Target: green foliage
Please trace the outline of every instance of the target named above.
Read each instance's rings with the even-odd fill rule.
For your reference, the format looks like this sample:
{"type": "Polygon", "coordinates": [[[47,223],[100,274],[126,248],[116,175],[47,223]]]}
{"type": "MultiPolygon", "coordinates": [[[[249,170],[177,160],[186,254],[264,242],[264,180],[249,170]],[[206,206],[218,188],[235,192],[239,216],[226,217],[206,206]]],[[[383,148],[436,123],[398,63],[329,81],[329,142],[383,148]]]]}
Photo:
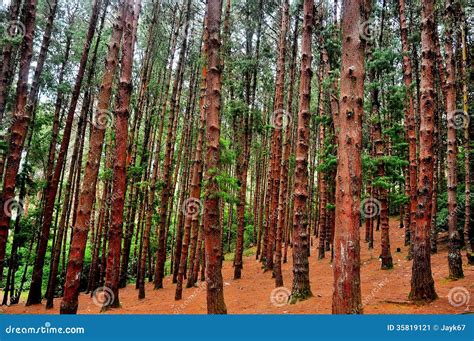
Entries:
{"type": "MultiPolygon", "coordinates": [[[[230,165],[234,163],[236,159],[236,152],[231,147],[231,141],[221,137],[220,142],[220,161],[221,165],[230,165]]],[[[215,172],[215,170],[212,171],[215,172]]]]}
{"type": "Polygon", "coordinates": [[[372,58],[367,61],[367,71],[375,71],[379,73],[379,74],[384,72],[386,73],[394,71],[395,60],[400,57],[395,51],[394,49],[390,48],[383,49],[375,49],[372,53],[372,58]]]}
{"type": "Polygon", "coordinates": [[[127,177],[131,179],[139,179],[144,171],[144,169],[142,166],[138,165],[132,165],[128,167],[127,172],[127,177]]]}

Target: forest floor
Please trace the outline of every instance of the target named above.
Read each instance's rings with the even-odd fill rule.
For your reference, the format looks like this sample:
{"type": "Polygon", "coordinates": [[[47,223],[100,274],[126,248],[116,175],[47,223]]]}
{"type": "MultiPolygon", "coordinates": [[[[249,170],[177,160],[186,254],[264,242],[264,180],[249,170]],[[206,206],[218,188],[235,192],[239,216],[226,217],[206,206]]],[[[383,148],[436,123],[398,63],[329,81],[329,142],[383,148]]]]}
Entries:
{"type": "MultiPolygon", "coordinates": [[[[361,229],[361,264],[362,302],[365,314],[458,314],[474,311],[474,267],[464,264],[464,278],[456,281],[448,280],[447,245],[440,244],[438,253],[432,256],[432,267],[438,299],[426,305],[417,305],[406,299],[410,290],[411,262],[406,259],[408,249],[404,245],[404,229],[400,229],[398,219],[390,219],[391,248],[394,265],[393,270],[380,270],[380,262],[378,256],[380,252],[380,231],[375,231],[375,250],[369,250],[363,240],[364,229],[361,229]],[[467,304],[456,307],[450,304],[448,297],[449,290],[459,287],[473,295],[469,308],[469,294],[467,296],[467,304]],[[397,254],[397,248],[402,250],[397,254]]],[[[244,257],[244,268],[241,280],[233,280],[232,261],[225,261],[223,265],[224,289],[225,300],[229,314],[331,314],[333,274],[329,251],[323,260],[317,260],[317,239],[313,238],[310,261],[310,274],[312,297],[302,302],[275,307],[271,300],[271,293],[275,287],[271,272],[264,273],[261,268],[261,263],[255,260],[255,255],[244,257]]],[[[174,301],[175,285],[171,283],[171,278],[167,277],[164,282],[164,289],[153,290],[152,284],[147,283],[145,300],[138,300],[134,283],[120,290],[121,308],[111,310],[106,312],[112,314],[206,314],[206,296],[205,287],[201,283],[196,287],[183,290],[183,300],[174,301]]],[[[24,301],[17,305],[9,307],[0,307],[0,313],[19,314],[58,314],[61,298],[54,301],[54,308],[46,311],[44,305],[25,307],[24,301]]],[[[95,304],[89,295],[81,294],[78,314],[100,314],[100,307],[95,304]]],[[[291,290],[292,282],[292,263],[290,249],[288,262],[282,266],[285,287],[291,290]]],[[[463,264],[466,256],[463,252],[463,264]]]]}

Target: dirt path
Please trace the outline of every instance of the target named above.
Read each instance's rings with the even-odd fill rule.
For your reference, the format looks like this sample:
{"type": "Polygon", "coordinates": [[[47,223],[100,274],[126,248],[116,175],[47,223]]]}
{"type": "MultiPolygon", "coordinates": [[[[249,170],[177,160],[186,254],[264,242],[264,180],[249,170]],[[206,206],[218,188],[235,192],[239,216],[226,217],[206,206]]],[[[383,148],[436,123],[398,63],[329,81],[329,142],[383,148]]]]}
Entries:
{"type": "MultiPolygon", "coordinates": [[[[448,272],[447,263],[447,251],[445,246],[440,246],[439,253],[432,256],[432,266],[436,289],[439,299],[427,305],[418,306],[406,300],[410,289],[411,261],[406,260],[407,248],[403,245],[404,230],[398,228],[398,220],[391,220],[391,246],[394,265],[394,269],[389,271],[381,271],[378,257],[380,250],[380,232],[375,232],[375,250],[369,251],[366,243],[362,243],[361,258],[362,301],[365,314],[458,314],[469,310],[466,305],[455,307],[450,304],[447,297],[450,290],[456,287],[462,287],[470,292],[470,310],[474,311],[474,267],[464,265],[465,278],[457,281],[451,281],[446,278],[448,272]],[[401,253],[395,253],[396,248],[401,248],[401,253]]],[[[314,238],[310,260],[310,275],[313,297],[305,301],[292,305],[276,306],[269,300],[275,284],[270,272],[263,273],[260,263],[255,260],[255,256],[245,257],[244,262],[243,279],[233,280],[232,261],[224,262],[223,273],[225,285],[225,300],[229,314],[330,314],[333,277],[333,273],[329,258],[317,261],[317,240],[314,238]]],[[[174,301],[175,286],[169,277],[164,280],[164,289],[154,290],[151,284],[147,284],[146,299],[138,301],[134,283],[119,291],[122,308],[106,312],[112,314],[206,314],[206,295],[202,283],[197,287],[183,290],[183,301],[174,301]]],[[[0,313],[21,314],[59,313],[60,299],[55,299],[53,310],[45,310],[44,305],[25,307],[23,302],[19,305],[8,307],[0,307],[0,313]]],[[[80,294],[79,314],[98,314],[101,308],[95,304],[89,295],[80,294]]],[[[283,265],[284,286],[292,289],[291,256],[289,262],[283,265]]]]}

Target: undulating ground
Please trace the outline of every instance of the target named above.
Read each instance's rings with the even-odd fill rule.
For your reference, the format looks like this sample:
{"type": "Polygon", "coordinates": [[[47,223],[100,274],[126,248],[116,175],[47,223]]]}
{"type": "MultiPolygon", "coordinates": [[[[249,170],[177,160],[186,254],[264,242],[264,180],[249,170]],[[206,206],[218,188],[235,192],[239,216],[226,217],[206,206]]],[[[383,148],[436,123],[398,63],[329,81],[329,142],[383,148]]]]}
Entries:
{"type": "MultiPolygon", "coordinates": [[[[474,267],[464,265],[465,278],[455,281],[448,280],[447,251],[446,245],[440,245],[438,254],[432,255],[432,267],[436,290],[439,297],[436,301],[425,305],[417,305],[407,300],[410,288],[411,262],[406,259],[407,249],[404,245],[404,230],[398,228],[399,220],[391,219],[391,247],[394,264],[393,270],[380,270],[380,262],[378,258],[380,250],[380,231],[375,231],[375,249],[369,251],[366,243],[361,243],[361,264],[362,300],[365,314],[460,314],[474,311],[474,267]],[[448,295],[453,288],[451,300],[454,305],[463,304],[456,307],[449,302],[448,295]],[[395,252],[397,248],[401,249],[400,253],[395,252]]],[[[329,252],[326,259],[317,260],[317,239],[313,239],[310,261],[310,275],[313,297],[297,304],[284,304],[286,300],[280,301],[285,290],[278,291],[271,300],[274,283],[270,272],[263,273],[261,263],[255,260],[255,255],[244,258],[243,279],[233,280],[232,261],[225,261],[223,267],[225,300],[229,314],[330,314],[333,276],[329,252]]],[[[108,314],[206,314],[206,292],[201,282],[196,288],[184,289],[182,301],[174,301],[175,286],[169,277],[164,281],[164,289],[154,290],[151,284],[147,284],[146,299],[138,301],[134,283],[120,291],[121,308],[107,311],[108,314]]],[[[60,298],[55,300],[54,309],[46,310],[43,304],[25,308],[24,303],[10,307],[0,307],[0,313],[21,314],[55,314],[59,312],[60,298]]],[[[96,305],[90,295],[80,294],[79,314],[100,314],[100,306],[96,305]]],[[[291,290],[292,279],[291,266],[291,256],[283,266],[284,286],[291,290]]]]}

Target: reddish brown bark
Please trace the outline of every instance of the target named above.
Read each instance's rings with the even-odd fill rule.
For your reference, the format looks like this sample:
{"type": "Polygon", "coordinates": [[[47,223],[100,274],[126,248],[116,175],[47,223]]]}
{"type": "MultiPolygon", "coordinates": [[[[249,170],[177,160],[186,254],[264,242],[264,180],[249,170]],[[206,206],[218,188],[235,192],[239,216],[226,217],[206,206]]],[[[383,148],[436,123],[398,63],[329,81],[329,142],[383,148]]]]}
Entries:
{"type": "MultiPolygon", "coordinates": [[[[156,35],[157,19],[161,9],[158,2],[155,2],[152,7],[152,16],[151,21],[148,25],[147,33],[148,37],[143,64],[140,74],[140,84],[132,129],[128,143],[128,150],[127,154],[130,161],[127,165],[131,165],[137,167],[144,167],[146,171],[138,175],[131,178],[128,182],[130,195],[128,200],[127,225],[125,232],[121,259],[120,282],[120,288],[126,287],[129,276],[128,270],[130,261],[130,255],[132,244],[132,239],[136,225],[138,231],[140,225],[136,224],[136,215],[140,213],[144,209],[139,209],[139,203],[143,202],[146,197],[143,191],[139,190],[139,184],[147,180],[147,166],[149,158],[148,145],[150,139],[151,125],[151,110],[146,110],[150,100],[150,91],[147,91],[149,87],[150,78],[153,72],[154,64],[152,57],[156,51],[156,35]],[[145,110],[145,121],[144,134],[140,157],[137,159],[138,140],[139,134],[142,130],[140,126],[142,119],[142,115],[145,110]]],[[[162,81],[160,72],[158,84],[162,81]]],[[[155,102],[159,99],[157,95],[155,102]]],[[[138,288],[138,280],[136,283],[138,288]]]]}
{"type": "Polygon", "coordinates": [[[423,0],[421,32],[422,58],[422,73],[420,89],[421,93],[420,111],[421,115],[420,128],[420,145],[417,196],[416,227],[412,238],[413,244],[413,258],[410,299],[417,301],[433,301],[437,296],[434,287],[434,283],[431,270],[430,239],[432,191],[433,187],[433,152],[432,148],[433,142],[435,95],[434,87],[435,55],[434,30],[436,29],[434,11],[434,0],[423,0]]]}
{"type": "MultiPolygon", "coordinates": [[[[191,116],[194,110],[195,92],[196,69],[192,66],[188,98],[184,118],[184,126],[181,134],[180,149],[176,166],[174,181],[175,185],[178,181],[179,174],[179,196],[178,207],[181,207],[190,201],[185,201],[188,197],[190,182],[190,170],[191,150],[193,143],[193,137],[191,133],[194,126],[194,120],[191,116]],[[181,162],[183,162],[183,166],[180,167],[181,162]]],[[[188,211],[182,209],[175,212],[178,217],[177,221],[176,236],[176,247],[170,268],[173,274],[172,279],[172,283],[177,283],[177,279],[183,255],[185,252],[185,258],[183,270],[183,276],[186,271],[186,261],[188,254],[190,239],[190,229],[185,229],[185,221],[188,211]]]]}
{"type": "Polygon", "coordinates": [[[128,134],[128,120],[130,112],[130,104],[132,88],[132,80],[133,54],[136,34],[140,9],[140,0],[127,0],[125,7],[125,20],[124,24],[120,79],[116,101],[116,107],[114,111],[115,123],[115,153],[113,179],[113,183],[111,209],[111,223],[108,234],[109,243],[107,259],[107,267],[106,272],[105,287],[110,289],[113,294],[112,299],[104,302],[103,309],[120,307],[119,292],[120,263],[123,219],[123,215],[126,187],[127,144],[128,134]]]}
{"type": "Polygon", "coordinates": [[[76,213],[78,202],[78,196],[80,192],[80,185],[82,161],[83,151],[88,117],[93,102],[91,93],[92,83],[96,67],[98,49],[107,11],[108,1],[106,1],[101,19],[101,21],[90,64],[87,76],[86,89],[82,103],[82,107],[77,129],[73,152],[70,164],[70,169],[66,186],[65,200],[66,206],[62,209],[60,222],[58,229],[58,237],[54,236],[50,259],[50,269],[46,296],[47,300],[46,307],[48,309],[53,307],[54,293],[57,281],[57,275],[62,244],[62,239],[65,234],[69,220],[69,216],[71,212],[73,217],[72,222],[73,227],[76,221],[76,213]],[[72,183],[75,175],[75,184],[72,183]],[[71,204],[74,200],[74,205],[71,204]]]}
{"type": "Polygon", "coordinates": [[[361,38],[358,25],[353,23],[362,23],[367,20],[370,10],[370,2],[362,0],[344,0],[342,7],[342,59],[340,89],[340,111],[335,116],[335,125],[338,142],[336,187],[335,198],[335,225],[334,248],[334,287],[332,309],[333,314],[354,314],[362,312],[360,280],[360,237],[359,233],[360,219],[360,196],[362,179],[361,168],[362,124],[363,111],[365,41],[361,38]]]}
{"type": "Polygon", "coordinates": [[[75,175],[80,169],[77,163],[80,140],[83,139],[82,133],[83,129],[86,112],[89,106],[90,100],[85,99],[79,123],[78,124],[78,130],[71,159],[69,172],[65,190],[64,201],[57,231],[58,231],[54,241],[51,253],[50,271],[46,296],[47,301],[46,305],[46,309],[50,309],[53,308],[54,292],[55,292],[60,255],[61,255],[61,249],[66,246],[63,244],[63,240],[67,231],[67,227],[69,219],[70,213],[73,209],[71,206],[72,202],[72,195],[74,191],[72,187],[75,175]]]}
{"type": "Polygon", "coordinates": [[[309,246],[308,219],[308,208],[307,204],[308,196],[308,170],[309,130],[311,116],[310,107],[312,70],[311,66],[312,58],[312,41],[313,19],[314,4],[313,0],[304,0],[304,14],[302,40],[301,74],[300,79],[298,124],[297,133],[296,160],[294,196],[293,227],[293,272],[294,276],[291,297],[292,303],[312,296],[309,280],[309,273],[308,250],[309,246]]]}
{"type": "MultiPolygon", "coordinates": [[[[205,123],[205,110],[206,82],[207,66],[203,64],[202,71],[200,97],[200,101],[199,105],[200,109],[200,120],[197,140],[193,163],[192,172],[190,192],[189,200],[200,206],[201,186],[203,167],[203,162],[202,158],[205,123]]],[[[186,215],[185,224],[185,230],[190,228],[191,234],[189,256],[189,267],[186,287],[191,287],[195,281],[194,279],[195,275],[194,262],[197,260],[196,251],[198,243],[199,213],[197,214],[186,215]]],[[[177,284],[175,298],[180,299],[182,295],[182,285],[184,274],[184,268],[178,272],[177,284]]],[[[207,29],[205,29],[204,34],[203,55],[207,55],[207,36],[205,36],[207,29]]]]}
{"type": "Polygon", "coordinates": [[[6,166],[0,203],[0,278],[3,277],[3,272],[10,220],[12,208],[16,206],[14,199],[16,179],[20,164],[22,152],[28,129],[31,113],[32,112],[27,110],[28,82],[28,76],[33,50],[33,43],[36,15],[36,0],[29,0],[25,2],[23,22],[25,26],[24,37],[21,44],[20,51],[20,64],[16,92],[16,102],[12,117],[12,124],[10,130],[10,139],[7,153],[6,166]]]}
{"type": "MultiPolygon", "coordinates": [[[[53,1],[50,4],[50,10],[47,19],[46,26],[44,30],[41,46],[37,60],[32,82],[28,96],[25,112],[29,112],[31,117],[31,123],[33,126],[36,115],[36,108],[40,83],[40,79],[45,62],[51,37],[51,33],[53,28],[53,23],[56,12],[57,2],[53,1]]],[[[2,68],[2,75],[0,75],[0,113],[3,113],[5,103],[1,102],[5,100],[5,95],[3,86],[9,87],[13,79],[11,77],[15,67],[16,59],[15,57],[12,61],[11,57],[12,51],[10,42],[7,42],[4,47],[5,56],[7,60],[1,62],[5,65],[2,68]]],[[[23,34],[22,28],[20,24],[17,24],[17,20],[13,20],[11,26],[7,29],[12,30],[17,26],[17,34],[23,34]]],[[[4,173],[5,159],[2,154],[0,161],[0,175],[4,173]]],[[[18,5],[14,3],[11,8],[11,14],[13,18],[14,7],[18,5]]]]}
{"type": "MultiPolygon", "coordinates": [[[[108,47],[108,52],[105,61],[105,71],[103,75],[100,90],[98,96],[98,108],[95,114],[95,122],[101,124],[93,124],[91,128],[91,135],[89,139],[89,150],[79,202],[77,213],[76,224],[73,228],[74,231],[71,244],[64,288],[64,294],[60,310],[61,314],[73,314],[77,312],[80,280],[83,265],[92,207],[96,191],[97,180],[107,121],[112,119],[108,110],[110,100],[112,93],[112,85],[116,68],[118,63],[118,57],[124,22],[123,5],[118,12],[108,47]]],[[[106,205],[104,201],[102,205],[106,205]]]]}
{"type": "Polygon", "coordinates": [[[271,156],[269,180],[272,184],[269,192],[270,198],[270,215],[267,222],[268,232],[268,239],[266,249],[266,255],[265,270],[273,270],[274,262],[274,254],[277,231],[280,181],[280,175],[282,152],[282,129],[291,118],[284,110],[284,92],[285,76],[286,44],[286,39],[289,21],[289,5],[288,0],[282,0],[280,31],[278,49],[277,69],[276,74],[275,100],[273,113],[271,118],[273,127],[271,146],[271,156]]]}
{"type": "Polygon", "coordinates": [[[206,82],[207,93],[206,118],[206,144],[207,148],[205,162],[206,167],[205,180],[207,185],[205,189],[203,222],[204,232],[207,293],[207,308],[208,314],[227,314],[227,309],[224,301],[223,282],[221,270],[222,266],[222,256],[219,205],[220,199],[218,195],[219,187],[216,177],[219,169],[220,161],[219,149],[220,133],[221,87],[221,72],[220,55],[221,39],[220,35],[221,9],[220,0],[208,0],[207,7],[207,28],[208,32],[207,41],[208,50],[207,59],[208,72],[206,82]]]}

